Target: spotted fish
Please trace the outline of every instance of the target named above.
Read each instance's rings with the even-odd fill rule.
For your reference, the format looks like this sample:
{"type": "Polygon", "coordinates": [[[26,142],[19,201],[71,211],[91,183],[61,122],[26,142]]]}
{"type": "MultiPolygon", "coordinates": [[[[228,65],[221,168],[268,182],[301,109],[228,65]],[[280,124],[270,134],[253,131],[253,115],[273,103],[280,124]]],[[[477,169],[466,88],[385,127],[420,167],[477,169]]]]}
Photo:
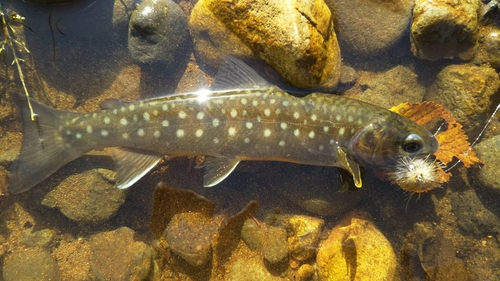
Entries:
{"type": "Polygon", "coordinates": [[[13,193],[23,192],[34,186],[67,163],[96,148],[112,147],[117,175],[116,183],[119,188],[126,188],[132,185],[151,169],[165,156],[206,156],[204,182],[205,187],[218,184],[232,172],[240,161],[253,160],[280,161],[323,166],[333,166],[345,169],[352,175],[356,186],[361,187],[360,166],[383,168],[388,167],[398,159],[433,153],[438,149],[437,141],[431,133],[413,122],[399,115],[374,105],[336,95],[315,93],[302,97],[293,96],[266,81],[247,65],[236,59],[229,59],[221,69],[211,89],[132,102],[117,100],[106,100],[101,103],[101,109],[92,113],[78,113],[54,109],[32,100],[33,109],[37,116],[35,121],[30,121],[30,113],[25,98],[19,94],[14,96],[24,127],[24,137],[21,154],[12,165],[9,190],[13,193]]]}

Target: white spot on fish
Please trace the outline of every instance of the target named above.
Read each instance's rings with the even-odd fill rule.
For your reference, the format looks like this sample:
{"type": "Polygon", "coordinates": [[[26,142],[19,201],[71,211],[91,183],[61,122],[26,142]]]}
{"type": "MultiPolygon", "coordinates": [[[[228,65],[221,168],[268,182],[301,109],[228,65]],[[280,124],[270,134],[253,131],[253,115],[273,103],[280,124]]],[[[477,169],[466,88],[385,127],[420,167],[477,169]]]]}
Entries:
{"type": "Polygon", "coordinates": [[[294,132],[294,134],[297,138],[300,134],[300,133],[299,129],[295,129],[294,132]]]}
{"type": "Polygon", "coordinates": [[[341,127],[338,132],[339,136],[343,136],[345,132],[345,128],[343,127],[341,127]]]}
{"type": "Polygon", "coordinates": [[[236,129],[234,127],[230,127],[228,130],[229,137],[230,136],[234,136],[236,133],[236,129]]]}
{"type": "Polygon", "coordinates": [[[258,101],[257,100],[253,100],[252,103],[252,104],[254,107],[258,106],[258,101]]]}
{"type": "Polygon", "coordinates": [[[269,117],[271,112],[270,113],[270,109],[266,108],[264,111],[265,116],[268,117],[269,117]]]}
{"type": "Polygon", "coordinates": [[[164,111],[168,111],[168,105],[164,104],[163,106],[162,104],[162,110],[164,111]]]}
{"type": "Polygon", "coordinates": [[[195,132],[195,136],[199,138],[200,137],[203,135],[203,130],[201,129],[199,129],[195,132]]]}
{"type": "Polygon", "coordinates": [[[213,127],[218,127],[220,124],[220,120],[218,118],[214,118],[212,123],[213,127]]]}
{"type": "Polygon", "coordinates": [[[138,136],[143,137],[145,134],[144,130],[141,128],[139,130],[138,128],[137,134],[138,136]]]}
{"type": "Polygon", "coordinates": [[[120,109],[121,112],[125,112],[126,110],[126,109],[123,105],[120,109]]]}
{"type": "Polygon", "coordinates": [[[115,107],[115,109],[113,109],[113,113],[115,116],[118,112],[118,111],[115,107]]]}
{"type": "Polygon", "coordinates": [[[98,115],[96,114],[98,113],[93,113],[92,116],[93,119],[96,119],[98,115]]]}
{"type": "Polygon", "coordinates": [[[213,139],[213,141],[216,145],[217,144],[219,143],[219,139],[217,137],[213,139]]]}
{"type": "Polygon", "coordinates": [[[120,120],[120,124],[125,125],[129,124],[128,123],[127,119],[125,118],[121,118],[120,120]]]}
{"type": "Polygon", "coordinates": [[[169,125],[169,121],[167,120],[163,120],[162,123],[163,128],[164,127],[168,127],[169,125]]]}
{"type": "Polygon", "coordinates": [[[285,130],[286,128],[287,130],[287,123],[286,122],[282,122],[280,125],[281,129],[285,130]]]}
{"type": "Polygon", "coordinates": [[[327,132],[328,134],[329,128],[328,126],[324,126],[323,129],[323,130],[326,134],[327,132]]]}
{"type": "Polygon", "coordinates": [[[226,110],[225,109],[221,109],[221,113],[224,114],[226,113],[226,110]]]}
{"type": "Polygon", "coordinates": [[[136,110],[135,109],[135,105],[133,104],[132,104],[129,106],[129,110],[132,111],[136,110]]]}
{"type": "Polygon", "coordinates": [[[279,147],[280,146],[284,147],[285,145],[285,141],[281,140],[279,143],[279,147]]]}
{"type": "Polygon", "coordinates": [[[245,116],[247,115],[247,110],[242,110],[242,115],[245,116]]]}
{"type": "Polygon", "coordinates": [[[180,129],[179,129],[176,131],[176,136],[179,138],[185,137],[183,136],[185,135],[184,130],[180,129]]]}
{"type": "Polygon", "coordinates": [[[161,135],[160,131],[156,130],[155,130],[153,134],[153,135],[155,138],[159,138],[161,135]]]}
{"type": "Polygon", "coordinates": [[[247,103],[247,99],[243,98],[242,98],[240,102],[244,105],[248,104],[247,103]]]}
{"type": "Polygon", "coordinates": [[[313,139],[315,136],[315,132],[314,131],[310,131],[308,135],[309,137],[309,138],[313,139]]]}
{"type": "Polygon", "coordinates": [[[185,112],[181,110],[180,112],[179,110],[178,117],[181,119],[185,119],[186,117],[186,113],[185,112]]]}
{"type": "Polygon", "coordinates": [[[201,112],[201,111],[197,113],[196,117],[198,120],[202,120],[203,119],[205,114],[203,113],[205,112],[201,112]]]}
{"type": "Polygon", "coordinates": [[[86,132],[90,134],[91,133],[93,132],[93,129],[91,125],[87,125],[86,130],[86,132]]]}
{"type": "Polygon", "coordinates": [[[341,116],[340,115],[336,115],[335,117],[336,121],[340,121],[341,120],[341,116]]]}
{"type": "Polygon", "coordinates": [[[128,139],[129,138],[129,134],[127,133],[123,133],[122,136],[123,139],[128,139]]]}
{"type": "Polygon", "coordinates": [[[110,118],[106,116],[103,120],[103,121],[105,124],[109,124],[110,122],[110,118]]]}
{"type": "Polygon", "coordinates": [[[231,117],[235,118],[236,116],[237,118],[237,110],[235,109],[231,109],[230,113],[231,117]]]}
{"type": "Polygon", "coordinates": [[[70,130],[66,130],[66,134],[69,135],[71,135],[71,131],[70,130]]]}
{"type": "Polygon", "coordinates": [[[133,121],[137,121],[138,119],[138,117],[135,113],[133,116],[133,121]]]}
{"type": "Polygon", "coordinates": [[[264,132],[264,137],[269,137],[271,134],[271,130],[269,129],[265,129],[264,132]]]}
{"type": "Polygon", "coordinates": [[[81,139],[82,136],[81,133],[76,133],[75,136],[77,139],[81,139]]]}
{"type": "Polygon", "coordinates": [[[159,114],[158,110],[155,109],[153,112],[153,114],[154,116],[158,116],[159,114]]]}
{"type": "Polygon", "coordinates": [[[274,99],[270,99],[270,104],[275,104],[276,100],[274,99]]]}
{"type": "Polygon", "coordinates": [[[282,102],[282,105],[286,107],[289,106],[290,102],[289,104],[289,101],[286,100],[282,102]]]}
{"type": "Polygon", "coordinates": [[[150,116],[149,113],[145,112],[143,114],[143,119],[147,122],[151,121],[150,120],[150,116]]]}
{"type": "Polygon", "coordinates": [[[294,112],[293,116],[295,119],[299,119],[300,117],[300,113],[298,112],[294,112]]]}
{"type": "Polygon", "coordinates": [[[311,118],[312,121],[316,121],[317,119],[317,115],[316,114],[312,114],[310,118],[311,118]]]}
{"type": "Polygon", "coordinates": [[[320,145],[319,148],[320,151],[323,151],[324,150],[324,146],[322,145],[320,145]]]}
{"type": "Polygon", "coordinates": [[[354,119],[353,116],[349,115],[348,117],[348,121],[351,122],[353,122],[354,119]]]}
{"type": "Polygon", "coordinates": [[[105,137],[109,135],[109,132],[108,131],[103,129],[102,131],[101,129],[101,136],[104,136],[105,137]]]}
{"type": "Polygon", "coordinates": [[[253,127],[253,123],[251,122],[246,122],[246,128],[251,129],[253,127]]]}

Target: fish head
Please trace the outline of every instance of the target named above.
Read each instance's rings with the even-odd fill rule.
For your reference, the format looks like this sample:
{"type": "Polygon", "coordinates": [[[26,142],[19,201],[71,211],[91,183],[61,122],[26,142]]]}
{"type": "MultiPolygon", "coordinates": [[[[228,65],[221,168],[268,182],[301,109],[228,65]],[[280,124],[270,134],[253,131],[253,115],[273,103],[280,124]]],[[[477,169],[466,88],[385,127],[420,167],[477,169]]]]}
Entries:
{"type": "Polygon", "coordinates": [[[425,128],[406,118],[395,113],[390,112],[376,117],[357,134],[353,139],[350,145],[350,149],[353,155],[361,165],[375,167],[383,169],[392,167],[401,157],[408,157],[412,158],[420,156],[427,156],[437,151],[439,147],[439,145],[435,137],[425,128]]]}

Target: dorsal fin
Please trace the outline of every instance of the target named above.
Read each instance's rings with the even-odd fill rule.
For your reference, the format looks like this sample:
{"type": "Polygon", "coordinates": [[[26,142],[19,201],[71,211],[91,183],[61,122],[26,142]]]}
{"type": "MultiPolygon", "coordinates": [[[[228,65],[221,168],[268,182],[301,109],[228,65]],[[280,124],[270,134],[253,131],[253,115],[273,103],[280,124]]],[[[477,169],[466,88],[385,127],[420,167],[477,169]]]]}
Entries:
{"type": "Polygon", "coordinates": [[[220,67],[210,90],[217,91],[240,89],[266,89],[273,86],[263,78],[253,69],[242,61],[233,56],[227,56],[226,58],[220,67]]]}

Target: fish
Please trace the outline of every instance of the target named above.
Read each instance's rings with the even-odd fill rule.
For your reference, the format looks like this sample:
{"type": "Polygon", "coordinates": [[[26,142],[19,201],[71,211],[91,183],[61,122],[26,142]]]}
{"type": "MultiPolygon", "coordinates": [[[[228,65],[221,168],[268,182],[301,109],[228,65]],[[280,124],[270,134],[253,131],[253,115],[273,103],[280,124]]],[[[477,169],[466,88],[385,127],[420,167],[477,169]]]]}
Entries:
{"type": "Polygon", "coordinates": [[[216,185],[228,177],[240,161],[279,161],[310,165],[338,167],[351,173],[355,186],[362,187],[360,167],[379,169],[390,167],[402,157],[415,157],[434,153],[439,147],[436,139],[429,131],[406,118],[381,107],[339,95],[324,93],[313,93],[303,96],[292,95],[267,81],[245,63],[235,58],[229,58],[223,63],[211,87],[193,92],[169,95],[130,102],[116,99],[108,99],[101,102],[99,111],[85,113],[79,113],[52,108],[36,101],[30,100],[37,118],[32,122],[26,98],[20,94],[13,95],[23,126],[24,135],[20,154],[10,167],[9,193],[20,193],[29,190],[69,162],[94,149],[110,148],[116,171],[116,186],[121,189],[130,187],[153,168],[164,157],[205,156],[203,185],[207,187],[216,185]]]}

